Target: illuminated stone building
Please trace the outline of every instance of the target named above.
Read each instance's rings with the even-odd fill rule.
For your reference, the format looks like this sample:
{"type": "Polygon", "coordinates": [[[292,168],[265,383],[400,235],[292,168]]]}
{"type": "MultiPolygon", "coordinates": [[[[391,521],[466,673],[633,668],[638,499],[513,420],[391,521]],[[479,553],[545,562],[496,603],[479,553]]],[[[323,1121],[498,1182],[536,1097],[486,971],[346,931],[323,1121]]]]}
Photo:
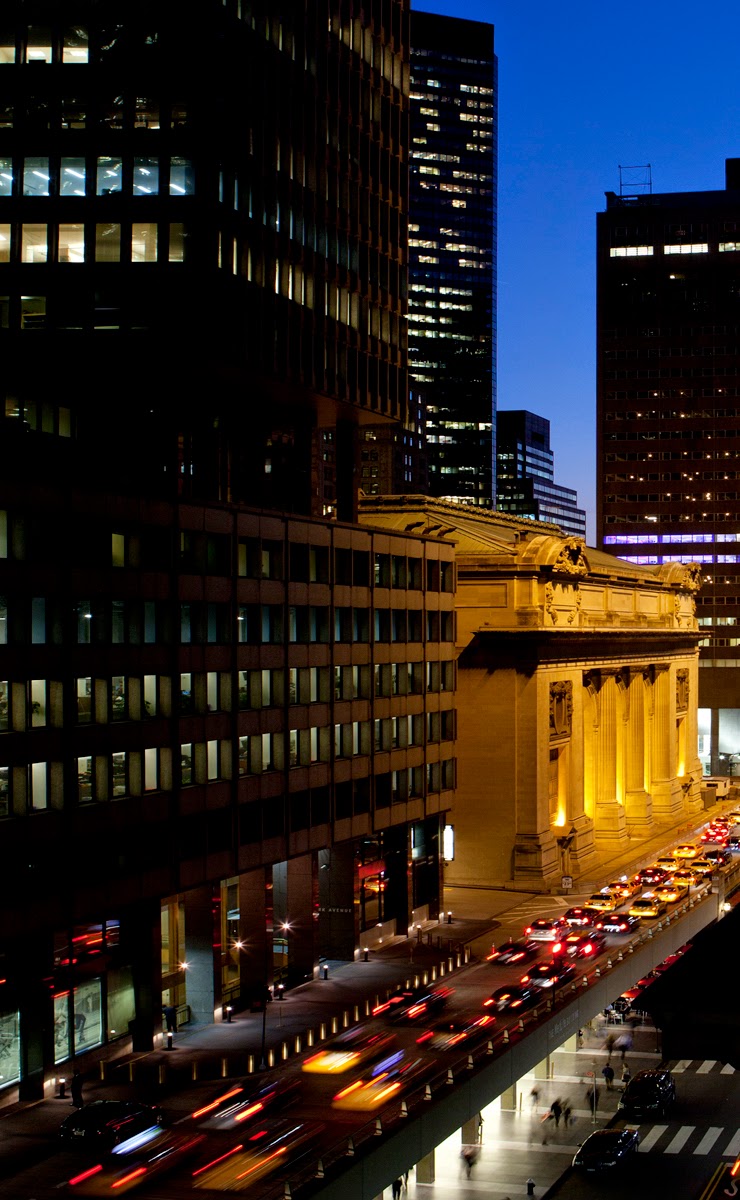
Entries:
{"type": "Polygon", "coordinates": [[[396,530],[413,527],[450,540],[455,546],[456,572],[457,727],[458,781],[450,819],[455,830],[455,857],[446,870],[449,884],[517,885],[543,891],[559,887],[563,873],[581,879],[603,855],[693,819],[701,809],[701,768],[696,752],[698,637],[694,599],[701,569],[694,565],[636,566],[586,546],[582,539],[564,536],[554,526],[477,512],[452,504],[410,497],[363,502],[363,521],[396,530]]]}
{"type": "Polygon", "coordinates": [[[670,193],[606,194],[606,210],[597,214],[597,534],[599,545],[635,564],[661,564],[692,561],[701,563],[705,582],[697,602],[701,633],[699,685],[699,750],[705,774],[740,773],[740,633],[740,387],[737,376],[740,326],[740,159],[726,160],[724,189],[670,193]]]}
{"type": "Polygon", "coordinates": [[[409,370],[425,399],[429,490],[432,494],[480,506],[493,507],[495,492],[497,165],[497,65],[492,24],[415,12],[411,15],[411,136],[409,220],[409,370]]]}
{"type": "Polygon", "coordinates": [[[413,914],[436,914],[440,893],[440,827],[454,787],[453,550],[439,539],[371,532],[355,523],[364,429],[406,426],[409,394],[405,347],[409,14],[406,0],[205,1],[190,7],[168,1],[8,0],[0,12],[0,313],[2,475],[0,479],[0,967],[0,1096],[39,1097],[70,1058],[119,1040],[142,1051],[158,1043],[163,1002],[176,1006],[180,1020],[212,1021],[224,1002],[246,1004],[277,979],[290,985],[311,976],[321,957],[351,958],[377,927],[404,931],[413,914]]]}

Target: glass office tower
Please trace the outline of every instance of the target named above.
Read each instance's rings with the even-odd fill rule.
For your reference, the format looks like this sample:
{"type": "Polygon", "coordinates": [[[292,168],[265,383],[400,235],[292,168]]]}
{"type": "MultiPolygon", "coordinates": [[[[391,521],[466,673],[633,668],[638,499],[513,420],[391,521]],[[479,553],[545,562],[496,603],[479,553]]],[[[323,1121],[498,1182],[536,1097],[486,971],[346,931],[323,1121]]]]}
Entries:
{"type": "Polygon", "coordinates": [[[409,369],[425,401],[429,489],[432,495],[486,507],[495,505],[497,100],[497,69],[493,26],[485,23],[413,12],[411,23],[411,121],[409,251],[409,369]]]}
{"type": "Polygon", "coordinates": [[[500,511],[558,524],[565,533],[586,538],[586,512],[577,507],[577,491],[554,483],[554,454],[550,447],[550,421],[525,410],[498,410],[496,432],[497,507],[500,511]]]}

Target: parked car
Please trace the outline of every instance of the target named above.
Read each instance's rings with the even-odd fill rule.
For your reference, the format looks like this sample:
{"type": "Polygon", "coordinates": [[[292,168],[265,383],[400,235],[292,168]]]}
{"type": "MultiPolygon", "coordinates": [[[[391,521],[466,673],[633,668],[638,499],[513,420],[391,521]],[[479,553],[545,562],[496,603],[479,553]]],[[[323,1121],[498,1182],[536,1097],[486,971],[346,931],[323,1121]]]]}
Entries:
{"type": "Polygon", "coordinates": [[[572,1161],[572,1166],[590,1172],[598,1172],[612,1169],[621,1166],[635,1155],[639,1142],[639,1132],[635,1129],[602,1129],[592,1133],[578,1149],[572,1161]]]}
{"type": "Polygon", "coordinates": [[[656,1069],[640,1071],[628,1082],[619,1099],[618,1108],[628,1119],[665,1117],[676,1099],[676,1090],[674,1078],[668,1070],[656,1069]]]}
{"type": "Polygon", "coordinates": [[[60,1138],[65,1144],[82,1148],[107,1151],[129,1138],[162,1124],[162,1115],[158,1107],[125,1100],[95,1100],[70,1115],[63,1121],[59,1131],[60,1138]]]}

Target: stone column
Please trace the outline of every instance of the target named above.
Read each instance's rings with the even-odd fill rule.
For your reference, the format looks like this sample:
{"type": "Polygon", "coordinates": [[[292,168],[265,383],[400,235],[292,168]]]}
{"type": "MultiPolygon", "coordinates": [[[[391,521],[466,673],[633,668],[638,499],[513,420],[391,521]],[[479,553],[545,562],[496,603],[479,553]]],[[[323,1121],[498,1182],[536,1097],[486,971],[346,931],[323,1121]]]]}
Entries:
{"type": "Polygon", "coordinates": [[[613,675],[602,675],[598,696],[598,725],[596,741],[596,796],[595,827],[597,839],[614,841],[622,838],[626,835],[624,810],[617,800],[617,684],[613,675]]]}
{"type": "Polygon", "coordinates": [[[191,1023],[209,1024],[214,1022],[216,1010],[221,1001],[221,980],[216,978],[217,973],[214,952],[214,904],[213,890],[209,885],[205,885],[184,894],[185,926],[185,960],[188,965],[185,972],[187,1001],[190,1007],[191,1023]]]}
{"type": "Polygon", "coordinates": [[[463,1145],[470,1145],[479,1142],[479,1114],[474,1117],[467,1120],[461,1127],[461,1141],[463,1145]]]}
{"type": "Polygon", "coordinates": [[[682,796],[679,783],[674,777],[675,747],[676,736],[675,723],[675,708],[671,694],[671,676],[669,668],[657,669],[653,672],[652,695],[653,699],[652,712],[651,746],[652,776],[650,789],[653,797],[653,812],[656,819],[661,822],[673,821],[680,815],[682,796]]]}
{"type": "Polygon", "coordinates": [[[359,932],[356,928],[354,897],[354,842],[338,843],[330,849],[318,851],[319,918],[319,953],[327,959],[353,961],[355,949],[358,944],[359,932]]]}
{"type": "Polygon", "coordinates": [[[287,972],[286,987],[294,987],[313,978],[317,958],[315,943],[316,934],[313,913],[315,862],[313,855],[309,854],[273,866],[273,878],[274,928],[276,936],[285,937],[287,941],[287,972]]]}
{"type": "Polygon", "coordinates": [[[435,1152],[433,1151],[416,1163],[416,1180],[417,1184],[433,1184],[435,1181],[435,1152]]]}
{"type": "Polygon", "coordinates": [[[261,1000],[264,988],[272,984],[272,945],[267,933],[265,908],[266,886],[266,868],[259,868],[245,873],[239,877],[239,937],[243,947],[240,953],[240,989],[242,1004],[248,1006],[257,1000],[261,1000]]]}
{"type": "Polygon", "coordinates": [[[501,1110],[516,1112],[518,1101],[517,1083],[507,1088],[501,1093],[500,1100],[501,1110]]]}
{"type": "Polygon", "coordinates": [[[131,961],[134,993],[135,1017],[131,1025],[133,1051],[141,1052],[151,1051],[154,1044],[154,1035],[162,1031],[162,988],[161,905],[158,900],[143,901],[125,911],[121,919],[121,943],[122,961],[131,961]]]}
{"type": "Polygon", "coordinates": [[[698,659],[686,659],[683,665],[688,672],[688,688],[686,714],[686,785],[686,803],[688,812],[691,817],[696,816],[704,810],[701,795],[701,784],[703,769],[698,753],[698,659]]]}
{"type": "Polygon", "coordinates": [[[645,786],[648,775],[648,763],[645,759],[649,749],[646,741],[645,683],[642,670],[629,672],[629,680],[625,698],[626,715],[625,746],[625,812],[627,824],[642,830],[652,824],[652,799],[645,786]]]}

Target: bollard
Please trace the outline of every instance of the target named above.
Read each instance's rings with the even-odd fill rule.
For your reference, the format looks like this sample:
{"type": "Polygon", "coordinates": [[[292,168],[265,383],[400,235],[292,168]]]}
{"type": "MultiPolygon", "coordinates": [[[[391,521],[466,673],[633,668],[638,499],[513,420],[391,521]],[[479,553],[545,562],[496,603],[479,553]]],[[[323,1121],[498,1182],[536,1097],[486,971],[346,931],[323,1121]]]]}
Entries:
{"type": "Polygon", "coordinates": [[[309,1048],[314,1046],[314,1039],[315,1037],[313,1028],[307,1031],[307,1045],[309,1048]]]}
{"type": "Polygon", "coordinates": [[[166,1080],[166,1068],[163,1062],[158,1065],[158,1082],[160,1086],[164,1085],[166,1080]]]}
{"type": "Polygon", "coordinates": [[[454,1077],[452,1069],[448,1068],[447,1072],[446,1083],[450,1085],[454,1084],[454,1077]]]}
{"type": "Polygon", "coordinates": [[[429,975],[427,971],[425,971],[422,977],[422,981],[424,986],[427,986],[429,982],[429,975]]]}
{"type": "Polygon", "coordinates": [[[383,1131],[382,1126],[382,1122],[380,1117],[375,1117],[375,1125],[374,1136],[382,1136],[383,1131]]]}
{"type": "Polygon", "coordinates": [[[470,960],[470,949],[467,945],[464,949],[464,964],[468,964],[470,960]]]}
{"type": "MultiPolygon", "coordinates": [[[[132,1083],[134,1082],[134,1061],[130,1060],[128,1064],[128,1070],[129,1082],[132,1083]]],[[[170,1048],[169,1046],[165,1046],[166,1049],[170,1048]]],[[[169,1034],[168,1037],[172,1037],[169,1034]]]]}
{"type": "Polygon", "coordinates": [[[436,966],[433,966],[431,972],[431,978],[432,982],[436,982],[437,978],[437,970],[436,966]]]}
{"type": "Polygon", "coordinates": [[[334,1015],[331,1019],[331,1030],[332,1034],[337,1033],[338,1029],[338,1020],[334,1015]]]}
{"type": "Polygon", "coordinates": [[[348,1137],[347,1150],[346,1152],[348,1156],[352,1156],[355,1152],[354,1141],[352,1137],[348,1137]]]}
{"type": "Polygon", "coordinates": [[[370,949],[366,948],[363,951],[363,960],[366,964],[369,960],[369,950],[370,949]]]}
{"type": "Polygon", "coordinates": [[[452,972],[454,968],[454,961],[453,959],[450,955],[447,960],[448,970],[448,971],[452,972]]]}
{"type": "Polygon", "coordinates": [[[255,1059],[253,1054],[249,1054],[247,1062],[247,1073],[250,1074],[254,1073],[255,1067],[255,1059]]]}
{"type": "Polygon", "coordinates": [[[408,1117],[408,1106],[406,1101],[402,1100],[401,1104],[400,1117],[408,1117]]]}
{"type": "Polygon", "coordinates": [[[198,1066],[197,1061],[194,1060],[191,1064],[191,1081],[196,1082],[198,1079],[198,1066]]]}
{"type": "Polygon", "coordinates": [[[462,958],[460,952],[457,952],[456,957],[456,965],[459,969],[462,963],[462,958]]]}
{"type": "Polygon", "coordinates": [[[494,1054],[494,1048],[493,1041],[489,1040],[487,1043],[486,1054],[490,1056],[494,1054]]]}
{"type": "Polygon", "coordinates": [[[329,976],[329,968],[327,964],[322,967],[322,976],[323,980],[328,980],[329,976]]]}
{"type": "Polygon", "coordinates": [[[371,1014],[371,1007],[370,1002],[367,998],[364,1003],[364,1013],[365,1017],[369,1017],[371,1014]]]}
{"type": "Polygon", "coordinates": [[[268,1067],[272,1068],[275,1064],[275,1058],[274,1049],[270,1048],[267,1055],[268,1067]]]}
{"type": "Polygon", "coordinates": [[[509,1044],[510,1040],[510,1037],[508,1029],[505,1029],[504,1031],[502,1040],[503,1044],[509,1044]]]}
{"type": "Polygon", "coordinates": [[[447,924],[452,924],[453,922],[452,912],[448,910],[447,915],[447,924]]]}
{"type": "Polygon", "coordinates": [[[526,1182],[527,1196],[534,1196],[535,1190],[535,1184],[534,1180],[530,1177],[526,1182]]]}
{"type": "Polygon", "coordinates": [[[326,1023],[321,1023],[320,1026],[319,1037],[322,1041],[326,1039],[327,1035],[327,1028],[326,1023]]]}
{"type": "Polygon", "coordinates": [[[173,1048],[173,1032],[167,1032],[166,1037],[166,1044],[165,1049],[170,1052],[173,1048]]]}
{"type": "Polygon", "coordinates": [[[227,1078],[229,1073],[228,1066],[228,1060],[225,1056],[221,1058],[221,1078],[227,1078]]]}
{"type": "Polygon", "coordinates": [[[524,1023],[522,1018],[520,1018],[518,1022],[518,1026],[517,1027],[519,1032],[522,1033],[524,1032],[524,1023]]]}
{"type": "Polygon", "coordinates": [[[353,1011],[353,1018],[354,1022],[359,1022],[360,1018],[359,1010],[359,1006],[355,1004],[353,1011]]]}
{"type": "Polygon", "coordinates": [[[343,1028],[347,1028],[350,1023],[348,1010],[344,1010],[342,1020],[343,1028]]]}
{"type": "Polygon", "coordinates": [[[66,1097],[66,1078],[59,1078],[59,1087],[58,1098],[64,1100],[66,1097]]]}
{"type": "Polygon", "coordinates": [[[296,1034],[294,1041],[294,1053],[299,1054],[301,1053],[301,1038],[300,1034],[296,1034]]]}
{"type": "Polygon", "coordinates": [[[232,1017],[233,1007],[230,1005],[224,1005],[224,1011],[226,1018],[226,1023],[232,1023],[232,1017]]]}
{"type": "Polygon", "coordinates": [[[292,1198],[292,1189],[290,1181],[285,1181],[284,1186],[284,1191],[283,1195],[287,1198],[292,1198]]]}
{"type": "Polygon", "coordinates": [[[288,1044],[283,1040],[281,1048],[281,1056],[284,1062],[289,1056],[289,1051],[288,1044]]]}
{"type": "Polygon", "coordinates": [[[283,983],[279,983],[277,986],[277,999],[281,1002],[284,998],[284,992],[285,988],[283,983]]]}
{"type": "Polygon", "coordinates": [[[474,1062],[473,1055],[469,1053],[467,1063],[467,1068],[471,1071],[474,1067],[474,1062]]]}
{"type": "Polygon", "coordinates": [[[446,975],[446,965],[444,962],[440,962],[439,969],[439,977],[442,978],[446,975]]]}
{"type": "Polygon", "coordinates": [[[316,1178],[324,1178],[324,1173],[323,1160],[319,1159],[317,1163],[316,1172],[316,1178]]]}
{"type": "Polygon", "coordinates": [[[431,1086],[427,1083],[425,1086],[424,1099],[427,1100],[431,1100],[432,1098],[431,1086]]]}
{"type": "Polygon", "coordinates": [[[99,1074],[100,1082],[103,1083],[106,1081],[106,1064],[102,1059],[99,1063],[99,1074]]]}

